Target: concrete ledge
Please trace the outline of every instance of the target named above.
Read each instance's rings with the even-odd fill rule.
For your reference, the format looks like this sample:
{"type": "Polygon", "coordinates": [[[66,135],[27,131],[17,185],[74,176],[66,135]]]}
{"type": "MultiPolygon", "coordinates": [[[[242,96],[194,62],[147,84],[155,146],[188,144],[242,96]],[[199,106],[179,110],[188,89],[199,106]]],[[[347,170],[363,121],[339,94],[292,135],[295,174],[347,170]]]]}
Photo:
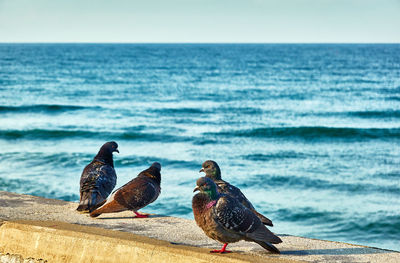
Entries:
{"type": "MultiPolygon", "coordinates": [[[[208,249],[191,247],[180,245],[174,245],[169,242],[136,235],[119,231],[115,231],[92,227],[82,226],[54,221],[18,221],[14,222],[4,222],[0,227],[0,238],[6,242],[0,242],[0,251],[10,251],[21,256],[23,258],[32,257],[36,259],[44,259],[50,262],[179,262],[230,262],[234,263],[249,262],[266,262],[263,258],[246,255],[236,254],[222,255],[214,254],[210,254],[208,249]]],[[[292,262],[294,261],[275,258],[273,262],[292,262]]]]}
{"type": "Polygon", "coordinates": [[[270,254],[255,243],[241,241],[237,243],[229,244],[229,249],[235,253],[219,255],[209,253],[209,249],[220,248],[220,244],[210,239],[198,228],[193,220],[158,215],[154,215],[146,219],[134,219],[131,212],[102,215],[98,218],[94,219],[85,214],[80,214],[75,211],[77,204],[75,203],[17,194],[0,191],[0,217],[3,221],[0,227],[0,262],[82,262],[236,262],[386,262],[400,262],[400,252],[386,250],[343,243],[326,241],[280,234],[283,243],[276,246],[282,251],[280,255],[270,254]]]}

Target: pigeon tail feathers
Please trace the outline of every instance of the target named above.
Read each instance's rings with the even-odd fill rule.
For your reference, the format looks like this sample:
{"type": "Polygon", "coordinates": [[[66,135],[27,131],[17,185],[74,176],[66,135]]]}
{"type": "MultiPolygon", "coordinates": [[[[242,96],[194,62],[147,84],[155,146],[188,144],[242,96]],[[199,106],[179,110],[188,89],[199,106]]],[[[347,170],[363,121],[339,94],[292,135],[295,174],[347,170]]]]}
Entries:
{"type": "Polygon", "coordinates": [[[90,192],[82,192],[81,195],[81,199],[79,205],[76,210],[82,212],[89,212],[89,204],[88,206],[90,196],[90,192]]]}
{"type": "Polygon", "coordinates": [[[280,254],[280,251],[273,245],[267,242],[259,241],[254,241],[265,249],[273,253],[280,254]]]}
{"type": "Polygon", "coordinates": [[[97,192],[99,191],[85,191],[87,192],[82,192],[82,197],[79,205],[77,209],[75,210],[82,212],[91,212],[105,203],[106,200],[97,192]]]}
{"type": "Polygon", "coordinates": [[[255,210],[251,210],[254,212],[264,225],[267,225],[272,227],[273,225],[272,221],[263,215],[258,212],[254,209],[255,210]]]}
{"type": "Polygon", "coordinates": [[[109,199],[107,203],[106,199],[101,206],[100,206],[96,209],[92,211],[91,210],[90,216],[92,217],[96,217],[102,214],[103,213],[112,213],[124,211],[129,209],[124,206],[115,201],[116,200],[109,199]]]}

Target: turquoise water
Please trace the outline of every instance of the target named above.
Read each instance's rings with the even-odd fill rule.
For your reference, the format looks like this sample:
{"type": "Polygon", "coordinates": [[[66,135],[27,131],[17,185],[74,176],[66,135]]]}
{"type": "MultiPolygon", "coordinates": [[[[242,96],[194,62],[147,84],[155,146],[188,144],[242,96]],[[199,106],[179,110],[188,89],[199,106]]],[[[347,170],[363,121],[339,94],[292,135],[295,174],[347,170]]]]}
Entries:
{"type": "Polygon", "coordinates": [[[192,218],[191,205],[192,192],[203,161],[213,159],[219,163],[224,179],[241,188],[257,209],[274,221],[274,232],[355,243],[400,250],[400,45],[210,45],[148,44],[136,45],[114,44],[0,44],[0,190],[4,190],[72,201],[79,200],[79,179],[82,169],[94,156],[105,141],[116,140],[121,152],[114,157],[119,187],[155,161],[162,163],[162,193],[158,200],[143,211],[188,218],[192,218]]]}

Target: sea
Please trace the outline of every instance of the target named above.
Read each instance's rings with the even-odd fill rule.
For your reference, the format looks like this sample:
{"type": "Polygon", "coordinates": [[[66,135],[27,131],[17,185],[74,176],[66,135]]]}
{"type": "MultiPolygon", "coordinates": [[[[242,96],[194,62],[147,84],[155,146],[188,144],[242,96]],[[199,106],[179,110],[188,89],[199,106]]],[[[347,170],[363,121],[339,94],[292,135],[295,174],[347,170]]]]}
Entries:
{"type": "Polygon", "coordinates": [[[156,160],[162,164],[161,197],[141,211],[192,219],[191,198],[203,162],[211,158],[219,164],[223,179],[240,188],[257,209],[275,223],[271,230],[277,233],[346,242],[400,251],[400,44],[0,44],[0,190],[77,202],[79,198],[79,179],[83,169],[93,158],[103,143],[113,140],[119,144],[119,154],[114,154],[115,169],[118,176],[117,187],[126,183],[156,160]]]}

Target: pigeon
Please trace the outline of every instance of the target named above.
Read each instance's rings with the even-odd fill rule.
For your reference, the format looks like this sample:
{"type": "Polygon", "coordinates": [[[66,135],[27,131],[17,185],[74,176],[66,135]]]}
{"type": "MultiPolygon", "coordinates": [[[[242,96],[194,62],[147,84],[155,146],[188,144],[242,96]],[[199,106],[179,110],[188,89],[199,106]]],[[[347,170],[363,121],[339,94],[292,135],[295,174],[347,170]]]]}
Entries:
{"type": "Polygon", "coordinates": [[[94,158],[92,162],[85,167],[80,178],[80,202],[77,211],[84,212],[90,212],[102,205],[115,187],[117,178],[113,162],[113,152],[118,152],[118,144],[113,141],[104,144],[100,149],[98,153],[94,158]]]}
{"type": "Polygon", "coordinates": [[[192,198],[192,206],[195,220],[197,224],[204,232],[207,236],[224,244],[220,250],[212,250],[211,253],[225,253],[232,252],[226,250],[228,243],[233,243],[242,240],[254,242],[258,244],[267,250],[273,253],[281,253],[273,244],[277,244],[283,242],[280,238],[272,233],[251,210],[242,205],[236,198],[218,192],[216,184],[209,177],[200,177],[197,181],[193,192],[200,191],[192,198]]]}
{"type": "Polygon", "coordinates": [[[161,164],[155,161],[149,168],[139,173],[139,175],[112,193],[112,194],[103,205],[90,213],[90,217],[96,217],[103,213],[109,213],[120,212],[130,210],[134,212],[137,218],[147,218],[149,214],[140,213],[136,211],[155,201],[159,196],[161,189],[160,185],[161,181],[161,164]]]}
{"type": "Polygon", "coordinates": [[[272,221],[263,215],[257,212],[249,200],[245,196],[240,189],[236,187],[221,179],[221,172],[219,167],[216,162],[211,160],[206,160],[202,165],[202,169],[198,172],[205,172],[207,178],[211,178],[217,186],[219,192],[230,196],[237,199],[239,202],[249,209],[258,216],[262,223],[269,226],[273,226],[272,221]]]}

